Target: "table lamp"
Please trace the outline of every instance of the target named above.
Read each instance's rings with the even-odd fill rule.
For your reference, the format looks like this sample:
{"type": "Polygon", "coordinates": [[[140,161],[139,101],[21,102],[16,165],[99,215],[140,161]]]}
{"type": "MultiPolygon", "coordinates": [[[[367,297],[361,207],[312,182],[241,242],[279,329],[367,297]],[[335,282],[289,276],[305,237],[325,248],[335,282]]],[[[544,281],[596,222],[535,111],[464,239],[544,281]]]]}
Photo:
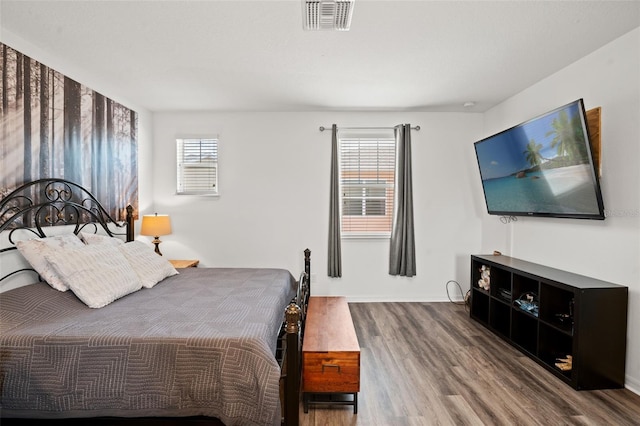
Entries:
{"type": "Polygon", "coordinates": [[[152,242],[155,246],[155,251],[158,255],[162,255],[159,249],[160,240],[159,236],[172,234],[170,218],[168,215],[159,215],[156,213],[153,215],[143,215],[142,221],[140,235],[151,236],[155,237],[152,242]]]}

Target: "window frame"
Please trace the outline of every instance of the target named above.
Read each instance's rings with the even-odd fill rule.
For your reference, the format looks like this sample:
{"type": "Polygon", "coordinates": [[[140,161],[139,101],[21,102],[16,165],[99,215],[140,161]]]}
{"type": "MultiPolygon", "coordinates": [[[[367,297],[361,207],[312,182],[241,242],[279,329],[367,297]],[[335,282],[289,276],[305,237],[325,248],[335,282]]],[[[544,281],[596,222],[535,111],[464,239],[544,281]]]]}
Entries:
{"type": "Polygon", "coordinates": [[[396,165],[396,142],[393,128],[381,130],[376,129],[340,130],[338,135],[340,204],[341,239],[390,239],[393,218],[396,165]],[[346,199],[360,199],[359,195],[347,195],[347,188],[355,188],[360,185],[362,186],[362,215],[345,215],[346,199]],[[361,155],[362,142],[371,144],[376,142],[376,153],[375,168],[367,167],[361,167],[361,163],[366,163],[362,160],[367,154],[361,155]],[[378,201],[384,199],[385,215],[366,214],[366,207],[367,201],[378,201]],[[353,152],[355,144],[358,144],[357,164],[357,168],[348,168],[345,159],[345,149],[353,152]],[[368,190],[385,190],[384,198],[378,194],[372,194],[368,197],[364,192],[368,190]],[[381,225],[375,225],[376,221],[384,223],[384,230],[378,229],[381,225]],[[357,229],[359,222],[363,228],[372,227],[369,229],[357,229]],[[381,159],[380,152],[386,154],[381,159]],[[345,148],[345,143],[352,145],[345,148]],[[349,181],[356,181],[356,183],[349,183],[349,181]]]}
{"type": "Polygon", "coordinates": [[[219,139],[217,134],[213,136],[188,136],[176,137],[176,195],[180,195],[219,196],[219,139]],[[185,172],[188,168],[192,170],[199,169],[211,170],[213,176],[206,176],[203,178],[199,176],[192,177],[193,182],[186,182],[190,185],[185,189],[185,172]],[[194,144],[199,144],[199,152],[196,159],[190,162],[185,160],[185,149],[195,149],[195,146],[190,148],[184,146],[187,142],[194,144]],[[197,189],[200,185],[205,186],[212,185],[214,189],[197,189]],[[203,153],[203,143],[208,143],[211,145],[205,147],[205,152],[203,153]],[[205,156],[213,157],[209,160],[205,156]]]}

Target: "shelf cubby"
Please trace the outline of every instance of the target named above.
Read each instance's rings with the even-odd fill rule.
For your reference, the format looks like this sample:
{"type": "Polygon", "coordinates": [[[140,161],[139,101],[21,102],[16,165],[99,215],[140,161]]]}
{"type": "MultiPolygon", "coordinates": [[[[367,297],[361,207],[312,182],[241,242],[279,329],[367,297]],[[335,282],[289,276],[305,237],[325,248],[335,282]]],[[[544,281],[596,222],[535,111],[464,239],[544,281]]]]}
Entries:
{"type": "Polygon", "coordinates": [[[490,303],[490,309],[489,324],[496,332],[504,336],[509,337],[510,335],[510,321],[511,309],[509,304],[503,303],[490,303]]]}
{"type": "Polygon", "coordinates": [[[517,299],[521,296],[526,293],[533,293],[537,295],[539,294],[539,285],[538,281],[533,278],[526,276],[518,274],[514,274],[513,281],[513,300],[517,299]]]}
{"type": "Polygon", "coordinates": [[[491,268],[491,284],[490,291],[492,296],[500,298],[505,301],[510,302],[512,293],[511,280],[511,274],[507,271],[497,268],[491,268]]]}
{"type": "Polygon", "coordinates": [[[471,316],[475,318],[481,322],[488,323],[489,319],[489,297],[488,293],[475,289],[472,295],[473,302],[471,308],[471,316]]]}
{"type": "Polygon", "coordinates": [[[470,316],[501,338],[510,343],[575,389],[603,389],[624,387],[627,321],[628,288],[623,286],[501,255],[471,255],[471,297],[470,316]],[[490,268],[491,279],[489,291],[479,288],[480,269],[483,265],[490,268]],[[524,307],[516,302],[521,296],[529,294],[535,305],[524,307]],[[558,359],[566,359],[571,355],[571,368],[557,366],[558,359]]]}
{"type": "Polygon", "coordinates": [[[511,338],[514,343],[525,351],[533,355],[537,354],[538,334],[538,323],[536,319],[530,315],[517,309],[514,309],[512,325],[512,333],[511,338]]]}
{"type": "Polygon", "coordinates": [[[575,292],[571,289],[567,289],[550,284],[542,283],[540,295],[540,319],[546,323],[555,327],[571,335],[573,331],[574,316],[575,292]]]}
{"type": "Polygon", "coordinates": [[[565,359],[569,356],[573,356],[573,340],[571,336],[545,324],[541,324],[539,329],[540,337],[539,357],[546,365],[551,366],[561,375],[570,378],[573,370],[561,370],[556,364],[560,358],[565,359]]]}

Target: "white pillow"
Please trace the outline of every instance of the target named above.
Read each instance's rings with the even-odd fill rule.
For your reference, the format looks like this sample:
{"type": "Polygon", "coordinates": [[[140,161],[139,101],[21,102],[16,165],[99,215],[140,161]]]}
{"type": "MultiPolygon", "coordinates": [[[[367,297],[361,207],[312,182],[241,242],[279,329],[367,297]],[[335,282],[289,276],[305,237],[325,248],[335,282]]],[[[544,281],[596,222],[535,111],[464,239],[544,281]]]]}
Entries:
{"type": "Polygon", "coordinates": [[[19,251],[40,276],[44,280],[53,288],[60,291],[65,291],[69,288],[58,275],[47,260],[45,255],[66,248],[80,248],[84,246],[81,240],[74,234],[64,234],[62,235],[43,238],[36,238],[29,240],[16,242],[16,246],[19,251]]]}
{"type": "Polygon", "coordinates": [[[154,252],[150,247],[139,241],[132,241],[117,247],[122,252],[138,275],[143,287],[150,288],[167,277],[178,274],[178,272],[169,261],[154,252]]]}
{"type": "Polygon", "coordinates": [[[47,254],[46,257],[58,274],[81,301],[91,308],[99,308],[105,306],[119,298],[141,289],[141,283],[132,267],[117,247],[107,244],[99,244],[97,245],[86,245],[80,248],[63,250],[47,254]]]}
{"type": "Polygon", "coordinates": [[[124,241],[118,238],[104,235],[94,234],[84,232],[80,232],[82,241],[88,245],[103,244],[107,244],[111,245],[116,246],[124,244],[124,241]]]}

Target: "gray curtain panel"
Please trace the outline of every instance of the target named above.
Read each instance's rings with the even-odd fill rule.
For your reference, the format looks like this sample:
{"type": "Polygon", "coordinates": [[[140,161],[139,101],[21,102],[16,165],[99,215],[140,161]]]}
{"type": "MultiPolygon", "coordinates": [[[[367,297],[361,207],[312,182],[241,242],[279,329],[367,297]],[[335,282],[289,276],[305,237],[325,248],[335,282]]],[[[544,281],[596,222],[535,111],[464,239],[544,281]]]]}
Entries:
{"type": "Polygon", "coordinates": [[[330,206],[329,227],[328,252],[328,277],[341,277],[341,229],[340,206],[339,171],[338,156],[338,149],[337,126],[333,123],[332,128],[331,168],[330,206]]]}
{"type": "Polygon", "coordinates": [[[390,253],[389,274],[411,277],[416,275],[414,224],[412,186],[411,143],[411,128],[409,124],[395,126],[394,130],[396,142],[396,176],[393,224],[390,242],[390,253]]]}

